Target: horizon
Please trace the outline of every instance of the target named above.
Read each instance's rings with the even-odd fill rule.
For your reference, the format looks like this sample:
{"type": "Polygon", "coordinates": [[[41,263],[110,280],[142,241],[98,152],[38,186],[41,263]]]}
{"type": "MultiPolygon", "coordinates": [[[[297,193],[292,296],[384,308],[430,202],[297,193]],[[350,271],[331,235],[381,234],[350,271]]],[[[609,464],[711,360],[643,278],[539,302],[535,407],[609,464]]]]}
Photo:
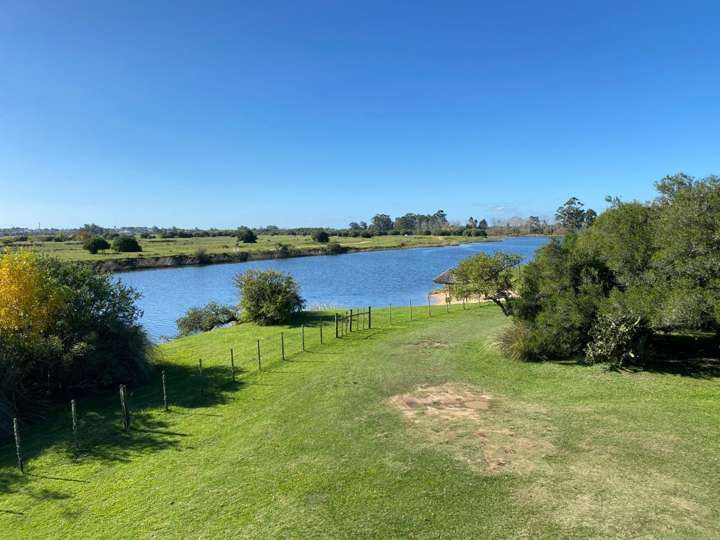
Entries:
{"type": "Polygon", "coordinates": [[[341,228],[383,212],[393,217],[444,209],[451,221],[464,221],[470,216],[491,220],[534,215],[552,221],[556,209],[572,196],[601,213],[606,195],[644,202],[655,198],[654,181],[681,171],[698,178],[720,172],[720,153],[714,127],[720,119],[716,88],[720,82],[720,55],[712,34],[720,7],[712,2],[692,2],[692,8],[659,2],[614,3],[592,6],[563,2],[501,6],[464,1],[457,4],[372,3],[352,4],[270,2],[260,6],[221,2],[175,5],[132,3],[118,5],[74,4],[71,8],[43,1],[9,3],[0,24],[0,60],[6,79],[0,91],[0,228],[77,228],[86,223],[118,226],[234,229],[238,225],[341,228]]]}

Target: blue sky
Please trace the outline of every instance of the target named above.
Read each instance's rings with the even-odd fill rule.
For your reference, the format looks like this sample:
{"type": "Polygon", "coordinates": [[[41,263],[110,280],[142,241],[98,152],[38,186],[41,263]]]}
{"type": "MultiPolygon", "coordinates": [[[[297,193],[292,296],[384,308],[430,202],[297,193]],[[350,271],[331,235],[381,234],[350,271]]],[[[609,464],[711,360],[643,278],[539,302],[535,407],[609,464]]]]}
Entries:
{"type": "Polygon", "coordinates": [[[720,2],[425,2],[421,1],[185,2],[36,2],[3,2],[0,19],[0,226],[146,225],[204,227],[322,225],[339,226],[383,212],[393,215],[445,209],[451,219],[547,215],[572,194],[600,210],[606,193],[645,200],[653,197],[653,181],[680,170],[698,177],[720,172],[720,52],[716,32],[720,17],[720,2]]]}

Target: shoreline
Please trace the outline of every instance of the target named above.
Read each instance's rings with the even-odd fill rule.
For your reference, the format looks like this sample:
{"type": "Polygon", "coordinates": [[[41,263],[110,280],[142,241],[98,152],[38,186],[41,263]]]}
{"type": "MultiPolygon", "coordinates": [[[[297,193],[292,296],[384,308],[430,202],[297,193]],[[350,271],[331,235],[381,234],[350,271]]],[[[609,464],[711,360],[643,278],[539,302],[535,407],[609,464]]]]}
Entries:
{"type": "Polygon", "coordinates": [[[175,268],[187,266],[205,266],[217,264],[229,264],[253,261],[317,256],[330,256],[354,253],[382,251],[416,249],[446,247],[456,247],[470,244],[502,241],[505,237],[495,237],[490,239],[486,238],[475,241],[468,241],[449,244],[445,243],[438,243],[419,245],[357,248],[353,247],[345,247],[341,253],[328,253],[324,247],[296,249],[291,249],[289,253],[284,253],[278,250],[249,252],[243,251],[232,253],[205,254],[201,256],[183,254],[163,256],[122,258],[99,261],[78,261],[78,263],[90,266],[96,271],[118,273],[146,270],[175,268]]]}

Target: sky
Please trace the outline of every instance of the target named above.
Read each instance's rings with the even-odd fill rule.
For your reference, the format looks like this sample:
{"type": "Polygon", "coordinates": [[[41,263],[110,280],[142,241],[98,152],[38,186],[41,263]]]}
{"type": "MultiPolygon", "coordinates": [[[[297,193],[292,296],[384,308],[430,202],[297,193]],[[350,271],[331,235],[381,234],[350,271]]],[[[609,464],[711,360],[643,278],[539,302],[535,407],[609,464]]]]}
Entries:
{"type": "Polygon", "coordinates": [[[334,1],[61,1],[0,1],[0,227],[73,227],[92,222],[105,226],[151,225],[188,227],[285,226],[344,226],[381,212],[394,216],[444,209],[451,220],[537,215],[551,218],[556,208],[572,195],[599,211],[607,194],[644,201],[654,197],[654,181],[680,171],[699,177],[720,172],[720,74],[720,3],[688,1],[512,2],[392,0],[334,1]]]}

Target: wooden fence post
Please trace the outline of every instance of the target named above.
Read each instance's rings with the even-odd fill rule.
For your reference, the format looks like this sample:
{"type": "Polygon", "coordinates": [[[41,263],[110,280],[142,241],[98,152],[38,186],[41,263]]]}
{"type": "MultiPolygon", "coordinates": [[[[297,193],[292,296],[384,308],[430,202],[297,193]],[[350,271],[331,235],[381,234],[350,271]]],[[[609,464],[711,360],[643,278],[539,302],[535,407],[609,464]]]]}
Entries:
{"type": "Polygon", "coordinates": [[[285,356],[284,337],[284,332],[282,332],[280,333],[281,341],[281,358],[284,362],[285,360],[285,356]]]}
{"type": "Polygon", "coordinates": [[[21,448],[21,443],[19,429],[18,420],[15,416],[13,419],[13,430],[14,434],[16,451],[17,463],[18,467],[23,474],[24,472],[24,465],[21,448]]]}
{"type": "Polygon", "coordinates": [[[235,374],[234,353],[233,348],[230,348],[230,355],[231,373],[231,377],[233,384],[236,380],[235,374]]]}
{"type": "Polygon", "coordinates": [[[410,318],[411,322],[413,320],[412,301],[411,299],[410,301],[410,318]]]}
{"type": "Polygon", "coordinates": [[[446,310],[448,314],[450,310],[450,308],[449,310],[451,300],[449,296],[446,296],[446,310]]]}
{"type": "Polygon", "coordinates": [[[351,308],[349,311],[349,332],[351,333],[353,330],[353,311],[351,308]]]}
{"type": "Polygon", "coordinates": [[[71,414],[74,445],[76,451],[79,448],[78,429],[76,402],[73,398],[70,403],[71,407],[71,414]]]}
{"type": "Polygon", "coordinates": [[[336,312],[334,317],[335,327],[335,337],[338,338],[339,338],[339,326],[338,315],[336,312]]]}
{"type": "Polygon", "coordinates": [[[303,323],[301,326],[301,349],[304,353],[305,349],[305,328],[303,323]]]}
{"type": "Polygon", "coordinates": [[[120,390],[121,410],[122,416],[123,426],[126,431],[129,430],[130,421],[129,410],[127,404],[126,388],[125,385],[120,385],[119,392],[120,390]]]}
{"type": "Polygon", "coordinates": [[[166,385],[166,377],[165,370],[162,370],[161,375],[162,389],[162,393],[164,409],[165,411],[169,411],[167,396],[166,385]]]}
{"type": "Polygon", "coordinates": [[[257,339],[257,357],[258,367],[258,371],[261,371],[262,367],[261,362],[261,354],[260,343],[260,339],[257,339]]]}
{"type": "Polygon", "coordinates": [[[368,328],[371,329],[372,329],[372,317],[371,306],[368,306],[368,328]]]}
{"type": "Polygon", "coordinates": [[[431,317],[431,304],[430,295],[427,296],[428,312],[428,316],[431,317]]]}
{"type": "Polygon", "coordinates": [[[323,323],[321,320],[319,328],[320,343],[322,346],[323,342],[323,323]]]}

